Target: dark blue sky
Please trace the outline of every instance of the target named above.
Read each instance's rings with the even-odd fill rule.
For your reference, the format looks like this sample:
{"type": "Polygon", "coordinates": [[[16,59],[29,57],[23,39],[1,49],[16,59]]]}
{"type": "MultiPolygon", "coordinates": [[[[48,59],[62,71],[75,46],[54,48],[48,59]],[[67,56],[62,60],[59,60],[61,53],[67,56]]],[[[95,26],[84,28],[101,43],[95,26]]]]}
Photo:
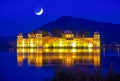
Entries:
{"type": "Polygon", "coordinates": [[[109,22],[116,23],[120,24],[120,0],[0,0],[0,29],[0,36],[9,36],[16,35],[20,32],[24,32],[23,33],[31,31],[36,28],[48,22],[53,21],[58,18],[62,16],[71,16],[80,18],[84,18],[98,21],[105,22],[109,22]],[[40,16],[35,15],[35,11],[41,8],[41,6],[44,10],[44,13],[40,16]]]}

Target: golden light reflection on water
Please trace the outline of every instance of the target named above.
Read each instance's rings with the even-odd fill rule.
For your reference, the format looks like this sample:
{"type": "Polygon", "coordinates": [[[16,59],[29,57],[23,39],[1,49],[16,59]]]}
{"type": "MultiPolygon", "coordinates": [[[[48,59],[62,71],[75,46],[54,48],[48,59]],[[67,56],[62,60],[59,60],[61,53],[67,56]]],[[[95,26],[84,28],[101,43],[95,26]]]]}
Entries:
{"type": "Polygon", "coordinates": [[[96,67],[99,67],[100,65],[100,49],[43,49],[27,48],[17,48],[17,61],[19,66],[22,66],[25,60],[27,60],[28,66],[34,66],[38,67],[47,66],[64,66],[69,67],[67,66],[82,65],[92,65],[96,67]]]}

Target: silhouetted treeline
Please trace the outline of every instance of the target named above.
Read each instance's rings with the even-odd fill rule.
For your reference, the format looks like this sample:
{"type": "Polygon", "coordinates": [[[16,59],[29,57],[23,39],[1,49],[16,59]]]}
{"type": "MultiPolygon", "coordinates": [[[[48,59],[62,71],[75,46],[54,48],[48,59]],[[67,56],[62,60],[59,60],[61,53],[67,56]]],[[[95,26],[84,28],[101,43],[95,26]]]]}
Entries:
{"type": "Polygon", "coordinates": [[[120,73],[114,73],[114,72],[110,67],[110,69],[109,73],[108,73],[104,75],[102,75],[100,71],[97,71],[95,74],[91,73],[92,74],[85,72],[80,72],[72,71],[64,70],[60,70],[56,72],[54,78],[50,80],[53,81],[120,81],[120,73]]]}

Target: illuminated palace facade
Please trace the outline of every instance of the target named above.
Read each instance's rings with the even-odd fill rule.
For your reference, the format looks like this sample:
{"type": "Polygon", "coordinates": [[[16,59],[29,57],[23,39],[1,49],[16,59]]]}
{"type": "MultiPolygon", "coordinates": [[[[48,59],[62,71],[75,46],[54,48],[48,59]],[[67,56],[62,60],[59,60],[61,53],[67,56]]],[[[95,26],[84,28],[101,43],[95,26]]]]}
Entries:
{"type": "Polygon", "coordinates": [[[78,36],[74,36],[76,35],[69,30],[65,30],[62,34],[62,36],[60,37],[53,37],[52,35],[50,36],[43,37],[42,32],[40,31],[35,32],[37,33],[28,33],[28,36],[26,37],[25,38],[21,32],[17,37],[17,47],[20,48],[39,48],[37,47],[42,48],[99,48],[100,46],[100,36],[99,32],[94,32],[93,36],[91,37],[87,37],[81,36],[83,37],[78,36]]]}

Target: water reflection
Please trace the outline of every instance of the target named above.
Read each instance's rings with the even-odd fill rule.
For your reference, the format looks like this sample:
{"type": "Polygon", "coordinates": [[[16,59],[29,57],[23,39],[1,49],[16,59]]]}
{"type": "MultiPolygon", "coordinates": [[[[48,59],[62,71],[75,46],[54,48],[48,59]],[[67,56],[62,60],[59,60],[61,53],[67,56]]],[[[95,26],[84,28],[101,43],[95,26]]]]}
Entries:
{"type": "Polygon", "coordinates": [[[19,66],[22,66],[25,60],[27,60],[28,66],[34,66],[38,67],[49,66],[64,66],[69,67],[77,65],[91,65],[97,67],[101,66],[100,65],[100,49],[43,49],[27,48],[17,48],[17,61],[19,66]]]}
{"type": "Polygon", "coordinates": [[[120,48],[117,48],[118,58],[119,60],[120,52],[120,48]]]}
{"type": "Polygon", "coordinates": [[[101,49],[103,53],[103,57],[105,58],[106,57],[106,53],[109,52],[116,52],[117,56],[118,54],[118,60],[120,56],[120,48],[118,47],[112,48],[106,47],[102,47],[101,49]]]}

